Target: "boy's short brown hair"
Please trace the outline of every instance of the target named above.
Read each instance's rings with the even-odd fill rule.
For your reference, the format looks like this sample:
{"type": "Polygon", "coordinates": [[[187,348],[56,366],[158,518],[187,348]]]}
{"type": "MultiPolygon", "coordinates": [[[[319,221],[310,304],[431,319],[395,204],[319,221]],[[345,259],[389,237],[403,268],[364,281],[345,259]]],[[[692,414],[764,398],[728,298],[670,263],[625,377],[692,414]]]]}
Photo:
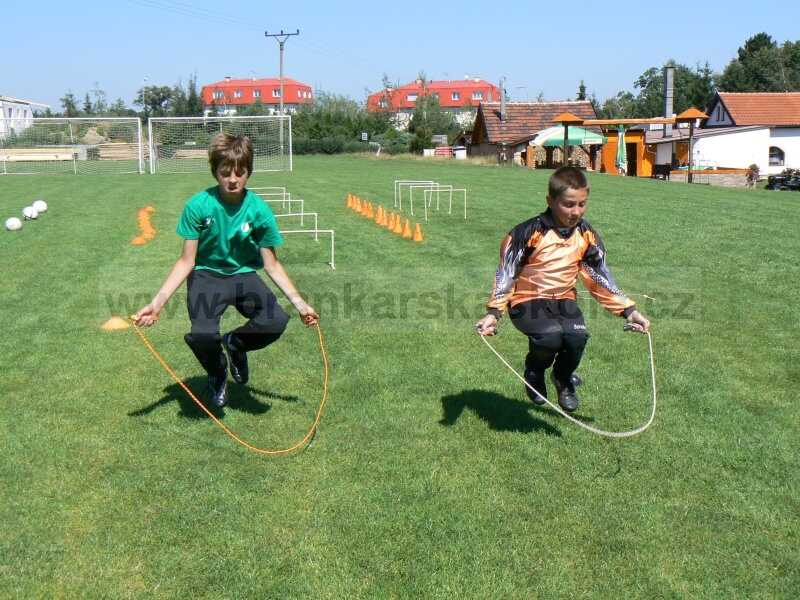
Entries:
{"type": "Polygon", "coordinates": [[[214,137],[208,149],[209,162],[212,174],[216,177],[217,171],[220,166],[227,166],[238,172],[243,168],[247,169],[248,176],[252,174],[253,168],[254,147],[249,137],[243,135],[235,136],[226,132],[221,132],[214,137]]]}
{"type": "Polygon", "coordinates": [[[583,171],[575,167],[569,166],[563,166],[554,171],[549,180],[549,196],[555,199],[559,197],[568,189],[581,190],[585,190],[589,191],[590,187],[587,179],[583,171]]]}

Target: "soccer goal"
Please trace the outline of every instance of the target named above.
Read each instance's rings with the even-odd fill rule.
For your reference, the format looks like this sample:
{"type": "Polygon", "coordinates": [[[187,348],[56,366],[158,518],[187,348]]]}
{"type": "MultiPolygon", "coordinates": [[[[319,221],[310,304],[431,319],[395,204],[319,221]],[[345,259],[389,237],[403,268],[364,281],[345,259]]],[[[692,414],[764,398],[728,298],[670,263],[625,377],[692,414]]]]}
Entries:
{"type": "Polygon", "coordinates": [[[142,129],[140,120],[136,117],[52,118],[29,117],[25,118],[0,118],[0,174],[99,173],[144,173],[145,150],[142,140],[142,129]]]}
{"type": "Polygon", "coordinates": [[[292,171],[291,115],[269,116],[189,117],[154,117],[149,119],[148,128],[151,173],[176,173],[203,172],[209,169],[207,152],[211,141],[217,134],[224,131],[234,135],[247,135],[252,141],[255,149],[254,172],[277,171],[292,171]]]}

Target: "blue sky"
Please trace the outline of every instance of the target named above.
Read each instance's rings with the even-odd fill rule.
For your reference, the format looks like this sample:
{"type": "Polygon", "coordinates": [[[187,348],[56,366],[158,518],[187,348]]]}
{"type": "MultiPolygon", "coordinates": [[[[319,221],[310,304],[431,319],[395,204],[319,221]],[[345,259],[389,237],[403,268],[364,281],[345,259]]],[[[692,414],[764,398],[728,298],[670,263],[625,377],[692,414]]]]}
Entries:
{"type": "Polygon", "coordinates": [[[581,79],[601,102],[621,91],[634,91],[633,82],[650,67],[661,67],[669,58],[690,66],[707,61],[715,71],[721,71],[745,40],[763,31],[779,42],[799,40],[797,0],[774,0],[763,7],[739,0],[696,2],[643,2],[628,0],[607,3],[579,0],[571,2],[409,1],[340,2],[312,0],[275,2],[252,0],[224,3],[205,0],[84,0],[74,3],[3,3],[3,33],[0,37],[0,94],[53,105],[53,110],[61,110],[59,99],[70,89],[80,101],[97,86],[106,93],[108,103],[120,98],[130,107],[142,85],[172,85],[196,72],[198,86],[225,78],[277,77],[279,70],[279,44],[263,32],[301,31],[285,43],[284,74],[321,90],[364,101],[366,90],[379,91],[384,72],[392,82],[408,83],[422,71],[432,80],[480,77],[497,85],[503,76],[511,100],[533,100],[541,93],[546,100],[574,99],[581,79]]]}

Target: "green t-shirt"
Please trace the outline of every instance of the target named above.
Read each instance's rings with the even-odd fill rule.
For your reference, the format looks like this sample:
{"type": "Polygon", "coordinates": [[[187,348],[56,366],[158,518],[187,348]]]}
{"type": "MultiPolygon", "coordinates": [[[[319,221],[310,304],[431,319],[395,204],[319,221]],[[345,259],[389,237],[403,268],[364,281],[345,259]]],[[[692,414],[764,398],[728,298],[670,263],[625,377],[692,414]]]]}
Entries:
{"type": "Polygon", "coordinates": [[[228,205],[220,196],[216,185],[197,194],[188,200],[183,210],[176,232],[186,240],[199,240],[195,269],[206,269],[225,275],[256,271],[264,267],[259,248],[282,245],[283,241],[280,235],[274,214],[266,202],[247,189],[241,205],[228,205]]]}

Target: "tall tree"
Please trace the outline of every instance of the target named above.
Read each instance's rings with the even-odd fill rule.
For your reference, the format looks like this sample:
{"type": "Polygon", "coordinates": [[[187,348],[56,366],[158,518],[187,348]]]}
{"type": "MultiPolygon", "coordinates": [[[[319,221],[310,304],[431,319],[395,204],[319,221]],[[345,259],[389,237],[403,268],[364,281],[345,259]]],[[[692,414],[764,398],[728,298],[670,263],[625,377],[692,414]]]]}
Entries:
{"type": "Polygon", "coordinates": [[[426,93],[422,93],[417,100],[414,107],[408,129],[409,133],[415,133],[418,128],[424,127],[434,135],[439,134],[448,134],[459,129],[458,124],[451,112],[445,110],[437,97],[426,93]]]}
{"type": "Polygon", "coordinates": [[[59,100],[64,110],[64,115],[67,117],[75,117],[79,116],[79,111],[77,105],[77,101],[71,89],[59,100]]]}
{"type": "Polygon", "coordinates": [[[766,33],[762,32],[747,40],[744,45],[738,49],[737,58],[733,59],[724,69],[720,78],[719,88],[723,91],[732,92],[767,92],[790,91],[791,87],[788,83],[782,52],[785,47],[791,63],[792,45],[784,45],[784,48],[779,48],[776,42],[766,33]]]}

